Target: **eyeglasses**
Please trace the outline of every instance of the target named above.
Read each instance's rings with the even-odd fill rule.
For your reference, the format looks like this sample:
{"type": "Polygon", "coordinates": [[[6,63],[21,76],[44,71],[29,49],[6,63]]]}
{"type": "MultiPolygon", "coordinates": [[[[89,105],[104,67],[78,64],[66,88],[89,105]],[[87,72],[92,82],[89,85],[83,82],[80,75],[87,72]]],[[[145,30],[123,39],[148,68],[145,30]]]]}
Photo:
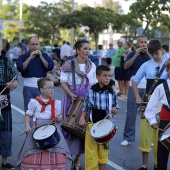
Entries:
{"type": "Polygon", "coordinates": [[[160,67],[158,65],[155,69],[155,76],[159,76],[160,73],[159,72],[160,67]]]}
{"type": "Polygon", "coordinates": [[[82,41],[86,40],[87,42],[87,38],[85,37],[79,37],[77,41],[82,41]]]}
{"type": "Polygon", "coordinates": [[[54,86],[50,86],[46,87],[42,87],[43,89],[50,90],[54,90],[54,86]]]}

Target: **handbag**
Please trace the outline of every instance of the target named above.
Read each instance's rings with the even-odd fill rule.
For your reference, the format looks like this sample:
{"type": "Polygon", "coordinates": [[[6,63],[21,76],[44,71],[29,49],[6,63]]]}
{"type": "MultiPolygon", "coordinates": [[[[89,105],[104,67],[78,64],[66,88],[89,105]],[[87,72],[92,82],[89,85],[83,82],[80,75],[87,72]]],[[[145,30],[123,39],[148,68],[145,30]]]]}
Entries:
{"type": "MultiPolygon", "coordinates": [[[[79,123],[80,118],[82,114],[82,111],[84,103],[84,98],[82,96],[78,96],[71,105],[66,118],[65,119],[62,123],[61,126],[64,130],[80,138],[81,139],[85,139],[85,134],[86,126],[80,126],[79,123]]],[[[72,78],[73,85],[73,89],[76,89],[75,77],[75,73],[74,60],[71,61],[72,78]]],[[[89,119],[89,116],[87,116],[85,120],[86,120],[87,123],[89,119]]]]}

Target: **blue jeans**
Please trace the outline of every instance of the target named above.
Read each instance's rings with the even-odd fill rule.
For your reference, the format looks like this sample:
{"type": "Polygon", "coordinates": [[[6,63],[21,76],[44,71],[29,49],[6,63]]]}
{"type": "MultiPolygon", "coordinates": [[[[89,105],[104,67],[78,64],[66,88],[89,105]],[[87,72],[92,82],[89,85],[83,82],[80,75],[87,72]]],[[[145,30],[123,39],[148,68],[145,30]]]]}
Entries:
{"type": "MultiPolygon", "coordinates": [[[[25,86],[23,88],[24,105],[25,113],[28,109],[28,103],[29,103],[31,98],[33,98],[33,99],[37,97],[38,96],[40,96],[40,93],[38,88],[31,87],[25,86]]],[[[30,121],[30,125],[32,128],[33,124],[33,116],[30,121]]]]}
{"type": "MultiPolygon", "coordinates": [[[[128,141],[129,142],[134,142],[135,140],[135,128],[137,112],[139,105],[136,104],[136,101],[135,96],[133,92],[132,86],[129,86],[128,94],[127,99],[127,112],[125,125],[124,130],[124,134],[123,139],[128,141]]],[[[145,89],[139,88],[139,93],[141,97],[142,97],[145,92],[145,89]]]]}

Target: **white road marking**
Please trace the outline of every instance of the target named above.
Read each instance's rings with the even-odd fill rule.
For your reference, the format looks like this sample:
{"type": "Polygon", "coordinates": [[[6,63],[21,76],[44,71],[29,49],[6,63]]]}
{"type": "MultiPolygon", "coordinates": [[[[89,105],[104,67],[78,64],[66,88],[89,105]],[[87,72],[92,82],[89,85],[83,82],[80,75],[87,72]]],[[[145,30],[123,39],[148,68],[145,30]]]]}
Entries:
{"type": "MultiPolygon", "coordinates": [[[[124,169],[118,165],[109,160],[108,159],[108,163],[107,164],[117,170],[126,170],[124,169]]],[[[11,104],[12,109],[13,109],[22,114],[23,115],[25,115],[25,112],[17,107],[11,104]]]]}
{"type": "Polygon", "coordinates": [[[115,169],[118,170],[126,170],[116,164],[109,160],[108,159],[108,163],[106,163],[115,169]]]}
{"type": "Polygon", "coordinates": [[[17,111],[23,115],[25,115],[25,112],[17,107],[11,104],[12,109],[16,110],[17,111]]]}

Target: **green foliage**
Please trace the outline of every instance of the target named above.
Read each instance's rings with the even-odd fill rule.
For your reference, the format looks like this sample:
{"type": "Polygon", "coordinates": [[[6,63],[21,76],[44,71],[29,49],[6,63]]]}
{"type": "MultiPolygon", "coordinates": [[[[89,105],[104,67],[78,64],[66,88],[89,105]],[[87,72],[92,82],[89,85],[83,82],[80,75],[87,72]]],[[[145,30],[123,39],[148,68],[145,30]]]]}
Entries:
{"type": "Polygon", "coordinates": [[[142,22],[146,23],[146,26],[144,28],[143,34],[150,36],[149,33],[151,28],[158,28],[159,26],[159,29],[167,29],[169,26],[169,22],[167,25],[167,21],[169,21],[170,4],[170,0],[146,0],[140,1],[142,0],[137,0],[137,2],[133,3],[130,7],[130,14],[133,19],[138,20],[140,21],[138,22],[142,22]],[[167,16],[166,14],[167,12],[167,16]],[[165,28],[166,26],[167,28],[165,28]]]}
{"type": "Polygon", "coordinates": [[[7,42],[11,42],[18,38],[19,32],[20,32],[19,28],[18,23],[5,22],[4,25],[8,27],[4,30],[3,34],[4,32],[4,37],[9,41],[7,42]]]}
{"type": "Polygon", "coordinates": [[[76,10],[71,14],[69,14],[61,16],[60,21],[60,26],[64,28],[70,28],[74,27],[75,28],[84,26],[85,28],[85,32],[89,32],[89,34],[93,34],[95,39],[96,44],[96,48],[97,50],[97,45],[99,33],[103,31],[104,30],[109,28],[112,17],[114,18],[114,11],[101,7],[94,8],[90,7],[84,7],[80,10],[76,10]]]}

